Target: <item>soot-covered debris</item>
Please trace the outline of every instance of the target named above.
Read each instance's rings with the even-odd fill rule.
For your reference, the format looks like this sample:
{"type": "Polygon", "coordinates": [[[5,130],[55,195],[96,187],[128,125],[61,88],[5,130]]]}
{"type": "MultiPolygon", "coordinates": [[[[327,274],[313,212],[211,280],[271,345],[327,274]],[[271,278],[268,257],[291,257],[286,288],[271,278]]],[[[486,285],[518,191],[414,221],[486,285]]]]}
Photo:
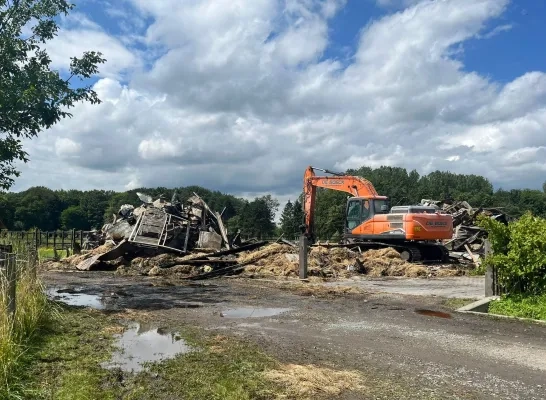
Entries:
{"type": "Polygon", "coordinates": [[[450,256],[453,258],[478,264],[480,260],[485,254],[485,240],[487,237],[487,232],[477,225],[478,216],[483,215],[497,220],[503,223],[508,223],[509,217],[499,208],[478,208],[472,207],[467,201],[442,201],[423,199],[421,205],[434,206],[443,211],[452,215],[454,231],[452,239],[445,241],[444,244],[450,251],[450,256]]]}

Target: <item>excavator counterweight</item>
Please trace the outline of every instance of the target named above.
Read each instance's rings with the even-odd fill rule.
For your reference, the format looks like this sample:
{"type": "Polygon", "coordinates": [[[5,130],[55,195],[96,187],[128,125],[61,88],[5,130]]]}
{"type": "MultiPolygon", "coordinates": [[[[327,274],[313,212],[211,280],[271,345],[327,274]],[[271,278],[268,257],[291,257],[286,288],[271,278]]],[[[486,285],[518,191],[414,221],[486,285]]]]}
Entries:
{"type": "Polygon", "coordinates": [[[327,170],[311,167],[306,168],[304,176],[304,199],[303,204],[305,221],[304,232],[311,242],[315,242],[314,223],[316,192],[318,187],[345,192],[352,196],[347,201],[342,243],[347,244],[353,244],[366,248],[378,248],[391,247],[399,251],[402,257],[409,261],[446,261],[449,255],[447,249],[439,242],[444,239],[451,239],[453,231],[453,221],[451,215],[441,213],[435,207],[417,206],[398,206],[390,209],[388,197],[379,195],[371,182],[361,177],[333,173],[327,170]],[[335,176],[317,176],[314,170],[320,170],[335,176]]]}

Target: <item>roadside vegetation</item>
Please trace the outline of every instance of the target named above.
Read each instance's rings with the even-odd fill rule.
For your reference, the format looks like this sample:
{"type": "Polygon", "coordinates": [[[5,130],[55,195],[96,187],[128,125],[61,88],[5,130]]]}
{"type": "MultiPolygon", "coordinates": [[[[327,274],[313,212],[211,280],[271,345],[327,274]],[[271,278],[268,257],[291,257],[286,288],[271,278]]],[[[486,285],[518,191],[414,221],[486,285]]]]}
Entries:
{"type": "Polygon", "coordinates": [[[57,259],[61,259],[65,258],[67,253],[66,250],[57,250],[55,253],[55,249],[50,247],[40,247],[38,250],[38,256],[40,261],[50,260],[57,259]]]}
{"type": "Polygon", "coordinates": [[[444,300],[442,304],[443,306],[453,310],[456,310],[462,307],[472,303],[476,300],[472,298],[467,299],[463,298],[448,298],[444,300]]]}
{"type": "Polygon", "coordinates": [[[497,271],[499,282],[505,293],[500,300],[490,304],[490,312],[505,315],[546,320],[546,219],[534,216],[530,213],[525,213],[521,218],[506,225],[492,219],[484,218],[480,221],[481,226],[487,230],[492,247],[493,253],[485,259],[484,265],[494,267],[497,271]]]}
{"type": "Polygon", "coordinates": [[[495,314],[506,315],[524,318],[528,318],[546,321],[546,294],[544,295],[536,296],[514,295],[505,297],[498,301],[491,302],[489,306],[489,312],[495,314]]]}
{"type": "Polygon", "coordinates": [[[56,314],[54,323],[43,328],[40,333],[42,339],[38,346],[31,348],[25,359],[25,383],[24,398],[67,400],[72,399],[170,399],[175,398],[233,400],[289,398],[306,399],[324,399],[344,393],[359,393],[365,388],[362,384],[363,377],[359,372],[338,370],[310,365],[283,364],[264,353],[252,344],[213,334],[206,334],[196,328],[182,328],[177,330],[180,337],[194,350],[171,359],[148,365],[146,369],[137,373],[126,372],[116,368],[106,369],[100,365],[108,361],[116,348],[115,335],[123,332],[128,320],[140,320],[144,323],[148,322],[146,313],[125,313],[109,314],[94,310],[59,305],[61,312],[56,314]]]}
{"type": "MultiPolygon", "coordinates": [[[[20,267],[20,271],[16,289],[16,314],[12,317],[7,313],[8,299],[6,291],[2,289],[0,299],[0,306],[2,311],[0,315],[0,399],[17,399],[26,390],[25,373],[28,361],[28,349],[36,345],[39,338],[39,330],[48,323],[51,313],[41,284],[30,269],[28,264],[22,263],[20,267]]],[[[2,275],[2,286],[7,284],[6,277],[2,275]]]]}

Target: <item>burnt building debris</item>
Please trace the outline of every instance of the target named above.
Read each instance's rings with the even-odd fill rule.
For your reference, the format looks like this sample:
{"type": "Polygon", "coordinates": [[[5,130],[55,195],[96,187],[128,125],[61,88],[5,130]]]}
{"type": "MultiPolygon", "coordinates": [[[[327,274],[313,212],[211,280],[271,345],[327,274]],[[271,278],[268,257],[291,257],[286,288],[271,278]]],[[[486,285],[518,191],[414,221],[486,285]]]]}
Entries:
{"type": "Polygon", "coordinates": [[[227,232],[219,213],[213,211],[196,193],[184,202],[180,202],[175,194],[170,202],[160,197],[154,201],[148,194],[136,193],[142,203],[138,208],[128,204],[122,205],[112,222],[103,226],[102,233],[104,240],[117,242],[126,241],[136,247],[146,248],[184,254],[194,249],[205,248],[219,251],[223,248],[230,249],[231,247],[227,236],[227,232]]]}
{"type": "Polygon", "coordinates": [[[487,237],[487,232],[477,224],[478,216],[483,215],[501,222],[507,224],[510,218],[503,212],[501,208],[478,208],[472,207],[467,201],[458,201],[448,200],[442,201],[423,199],[421,205],[433,206],[442,211],[452,215],[453,219],[453,238],[444,242],[444,244],[450,251],[451,258],[479,263],[479,259],[485,254],[485,240],[487,237]]]}
{"type": "MultiPolygon", "coordinates": [[[[147,194],[136,193],[142,204],[137,207],[125,203],[113,217],[112,222],[104,225],[100,232],[93,232],[84,240],[84,254],[72,257],[66,261],[77,269],[82,270],[107,269],[134,264],[136,260],[164,260],[163,255],[172,262],[166,264],[162,262],[161,268],[169,268],[173,266],[202,266],[206,270],[226,267],[235,263],[235,254],[263,246],[266,242],[259,242],[255,240],[241,241],[239,231],[230,238],[222,219],[221,214],[211,209],[207,203],[196,193],[182,203],[176,194],[168,201],[161,197],[155,200],[147,194]]],[[[143,261],[143,265],[149,264],[143,261]]]]}

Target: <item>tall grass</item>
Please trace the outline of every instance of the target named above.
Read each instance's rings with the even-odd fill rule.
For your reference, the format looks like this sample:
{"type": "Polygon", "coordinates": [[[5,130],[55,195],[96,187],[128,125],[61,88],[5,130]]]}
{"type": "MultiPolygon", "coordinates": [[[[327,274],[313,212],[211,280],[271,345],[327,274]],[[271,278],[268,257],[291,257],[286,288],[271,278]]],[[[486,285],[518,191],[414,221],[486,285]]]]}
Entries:
{"type": "Polygon", "coordinates": [[[8,314],[7,278],[3,273],[1,281],[2,286],[0,300],[0,399],[19,399],[24,390],[22,376],[24,372],[24,358],[40,326],[48,317],[48,304],[44,289],[35,272],[35,257],[31,257],[25,249],[19,248],[17,252],[17,275],[16,298],[16,311],[13,317],[8,314]]]}

